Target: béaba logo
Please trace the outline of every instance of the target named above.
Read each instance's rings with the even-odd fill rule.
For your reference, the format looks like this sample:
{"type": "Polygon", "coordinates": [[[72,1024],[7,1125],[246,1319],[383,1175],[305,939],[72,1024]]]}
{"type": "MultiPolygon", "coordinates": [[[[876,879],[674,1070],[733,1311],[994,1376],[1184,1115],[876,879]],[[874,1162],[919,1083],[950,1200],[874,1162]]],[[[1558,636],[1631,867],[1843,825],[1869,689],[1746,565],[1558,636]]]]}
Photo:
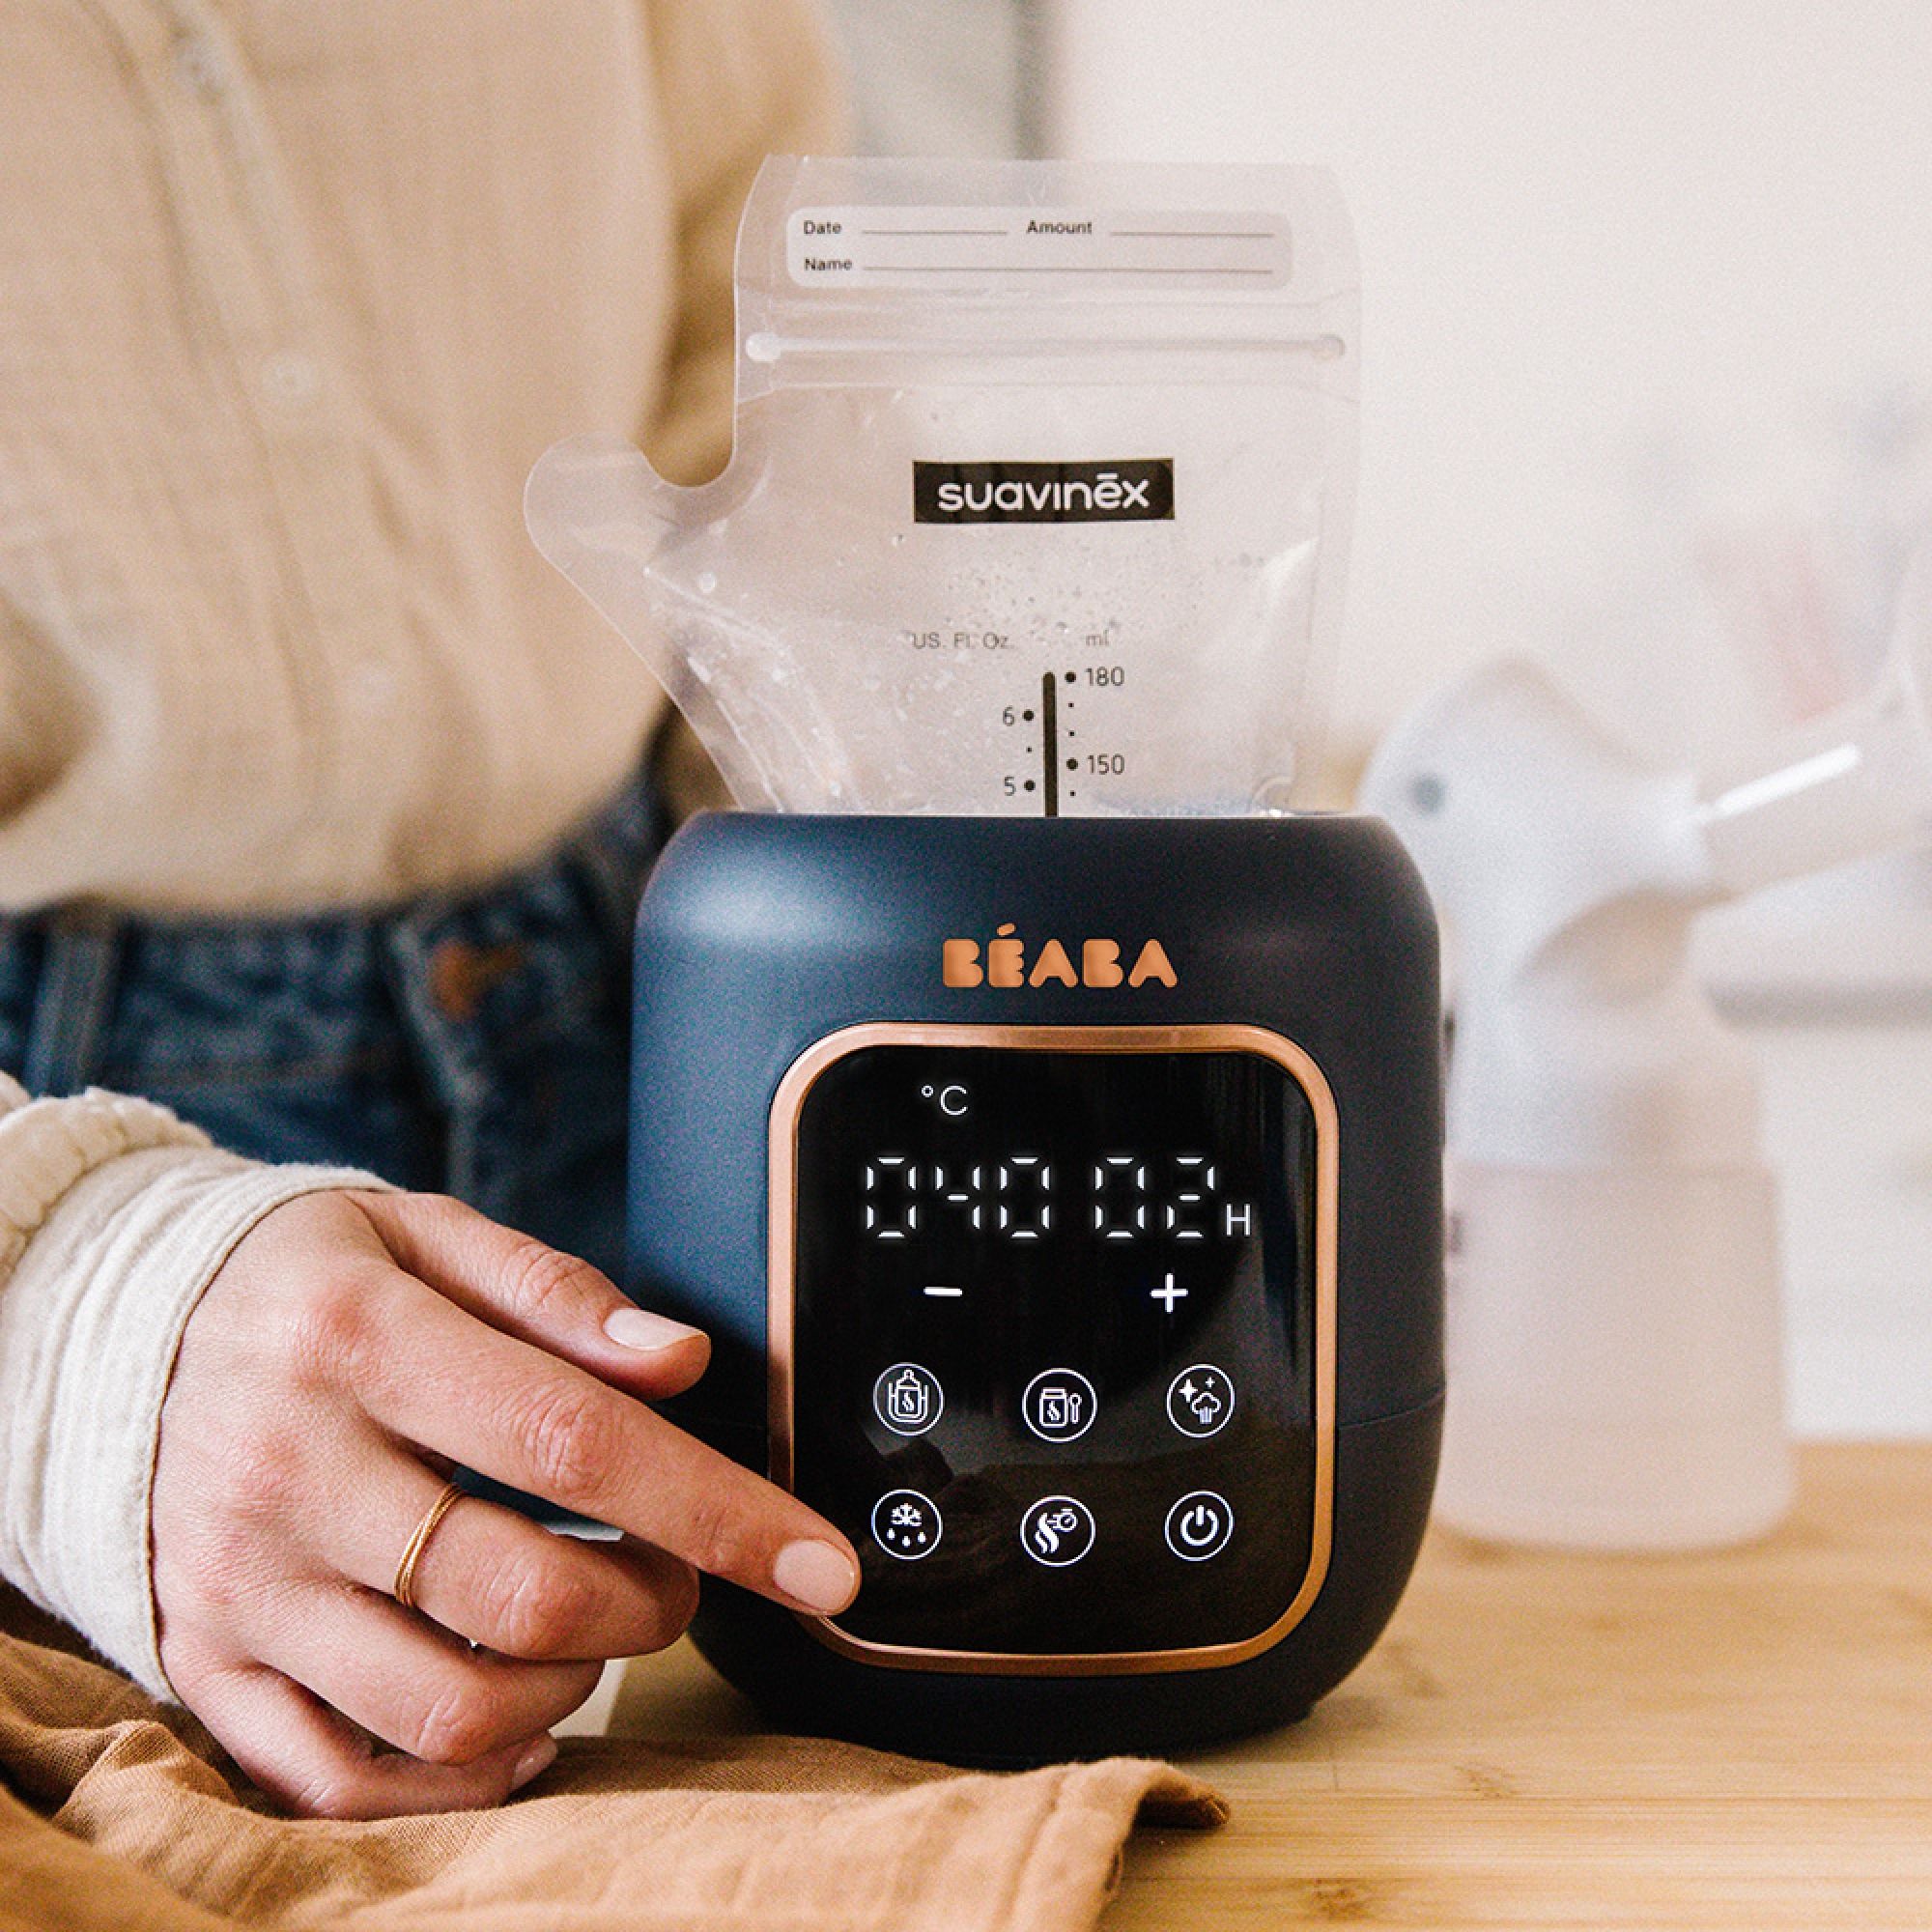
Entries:
{"type": "Polygon", "coordinates": [[[1138,988],[1151,980],[1172,988],[1179,983],[1175,969],[1161,942],[1150,938],[1142,947],[1130,969],[1122,964],[1120,943],[1109,938],[1090,938],[1081,943],[1079,971],[1065,946],[1057,939],[1048,939],[1028,971],[1025,942],[1015,936],[1015,925],[1009,923],[997,927],[997,936],[985,946],[983,964],[980,943],[970,939],[946,939],[942,949],[942,975],[945,985],[956,987],[1041,985],[1051,981],[1070,986],[1138,988]]]}
{"type": "Polygon", "coordinates": [[[914,521],[962,524],[1040,523],[1174,519],[1173,463],[1169,458],[1093,463],[942,463],[914,461],[914,521]]]}

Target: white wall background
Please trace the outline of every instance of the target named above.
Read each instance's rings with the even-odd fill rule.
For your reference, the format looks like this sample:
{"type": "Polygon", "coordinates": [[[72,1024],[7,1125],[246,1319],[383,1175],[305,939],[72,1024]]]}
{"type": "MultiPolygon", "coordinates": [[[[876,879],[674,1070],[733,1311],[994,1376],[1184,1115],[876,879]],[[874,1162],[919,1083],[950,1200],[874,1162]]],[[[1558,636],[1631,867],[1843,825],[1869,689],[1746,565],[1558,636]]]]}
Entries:
{"type": "MultiPolygon", "coordinates": [[[[1364,464],[1340,715],[1363,738],[1449,670],[1509,645],[1552,657],[1610,716],[1690,745],[1748,703],[1787,705],[1778,664],[1737,663],[1736,639],[1707,622],[1687,581],[1686,538],[1739,504],[1857,520],[1874,491],[1925,492],[1932,406],[1932,3],[1902,0],[1054,0],[1050,149],[1115,158],[1324,160],[1335,168],[1355,215],[1364,266],[1364,464]]],[[[1852,611],[1850,649],[1868,649],[1869,611],[1852,611]]]]}
{"type": "MultiPolygon", "coordinates": [[[[1343,738],[1363,749],[1415,696],[1503,648],[1540,655],[1612,724],[1671,758],[1709,756],[1853,689],[1873,663],[1908,530],[1932,520],[1932,0],[1049,0],[1048,151],[1110,158],[1322,160],[1335,167],[1358,227],[1364,270],[1363,480],[1338,707],[1343,738]]],[[[1761,1024],[1769,1151],[1784,1183],[1792,1414],[1806,1434],[1932,1433],[1932,867],[1923,854],[1764,904],[1706,937],[1707,961],[1761,1024]]]]}

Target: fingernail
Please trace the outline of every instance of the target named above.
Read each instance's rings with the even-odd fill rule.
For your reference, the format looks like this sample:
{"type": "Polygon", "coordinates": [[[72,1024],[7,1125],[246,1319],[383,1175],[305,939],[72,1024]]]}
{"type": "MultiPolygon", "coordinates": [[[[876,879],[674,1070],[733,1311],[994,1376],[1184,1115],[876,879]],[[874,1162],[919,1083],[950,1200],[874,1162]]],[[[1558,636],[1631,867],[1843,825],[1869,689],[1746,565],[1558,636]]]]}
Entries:
{"type": "Polygon", "coordinates": [[[860,1578],[852,1559],[835,1546],[819,1540],[797,1540],[782,1547],[773,1566],[773,1581],[781,1592],[810,1608],[827,1614],[844,1608],[857,1593],[860,1578]]]}
{"type": "Polygon", "coordinates": [[[546,1733],[531,1741],[518,1760],[512,1774],[510,1788],[514,1792],[531,1781],[554,1761],[558,1753],[558,1745],[554,1737],[546,1733]]]}
{"type": "Polygon", "coordinates": [[[609,1338],[624,1347],[645,1352],[657,1351],[702,1334],[702,1330],[639,1308],[624,1307],[614,1311],[606,1318],[603,1328],[609,1338]]]}

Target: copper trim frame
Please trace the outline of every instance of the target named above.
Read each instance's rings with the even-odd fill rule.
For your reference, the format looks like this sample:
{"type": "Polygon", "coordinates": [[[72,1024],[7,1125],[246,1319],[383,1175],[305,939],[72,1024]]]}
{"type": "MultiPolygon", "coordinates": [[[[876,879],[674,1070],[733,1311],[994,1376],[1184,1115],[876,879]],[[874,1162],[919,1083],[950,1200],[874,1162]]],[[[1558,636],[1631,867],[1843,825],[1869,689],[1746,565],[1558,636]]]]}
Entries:
{"type": "Polygon", "coordinates": [[[1004,1675],[1132,1675],[1225,1666],[1255,1657],[1275,1645],[1308,1614],[1325,1579],[1331,1552],[1334,1474],[1339,1122],[1333,1094],[1319,1065],[1305,1050],[1279,1033],[1247,1024],[1100,1027],[928,1022],[874,1022],[846,1027],[814,1042],[792,1063],[777,1088],[769,1116],[770,1201],[768,1238],[768,1416],[771,1479],[789,1491],[794,1483],[795,1253],[798,1123],[806,1096],[828,1066],[853,1053],[874,1046],[992,1047],[1033,1051],[1163,1053],[1247,1052],[1274,1061],[1293,1078],[1308,1099],[1316,1125],[1315,1271],[1315,1494],[1308,1567],[1287,1608],[1268,1628],[1244,1640],[1175,1650],[1041,1654],[951,1650],[882,1643],[853,1636],[829,1617],[794,1612],[815,1638],[841,1656],[880,1667],[1004,1675]]]}

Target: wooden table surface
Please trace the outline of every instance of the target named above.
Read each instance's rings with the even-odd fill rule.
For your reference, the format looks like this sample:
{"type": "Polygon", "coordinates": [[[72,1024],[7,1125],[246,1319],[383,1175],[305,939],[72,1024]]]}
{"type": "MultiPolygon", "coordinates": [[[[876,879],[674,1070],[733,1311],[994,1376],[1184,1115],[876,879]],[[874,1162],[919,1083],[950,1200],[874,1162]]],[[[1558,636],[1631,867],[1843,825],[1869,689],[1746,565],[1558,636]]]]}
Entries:
{"type": "MultiPolygon", "coordinates": [[[[1391,1629],[1366,1662],[1301,1725],[1187,1762],[1233,1800],[1233,1822],[1217,1834],[1142,1832],[1130,1843],[1121,1893],[1102,1918],[1103,1932],[1216,1932],[1336,1923],[1425,1928],[1600,1926],[1932,1932],[1932,1444],[1811,1446],[1801,1452],[1799,1503],[1787,1524],[1762,1545],[1722,1554],[1635,1559],[1503,1550],[1435,1531],[1391,1629]]],[[[749,1712],[686,1647],[627,1679],[613,1729],[743,1730],[749,1712]]]]}

